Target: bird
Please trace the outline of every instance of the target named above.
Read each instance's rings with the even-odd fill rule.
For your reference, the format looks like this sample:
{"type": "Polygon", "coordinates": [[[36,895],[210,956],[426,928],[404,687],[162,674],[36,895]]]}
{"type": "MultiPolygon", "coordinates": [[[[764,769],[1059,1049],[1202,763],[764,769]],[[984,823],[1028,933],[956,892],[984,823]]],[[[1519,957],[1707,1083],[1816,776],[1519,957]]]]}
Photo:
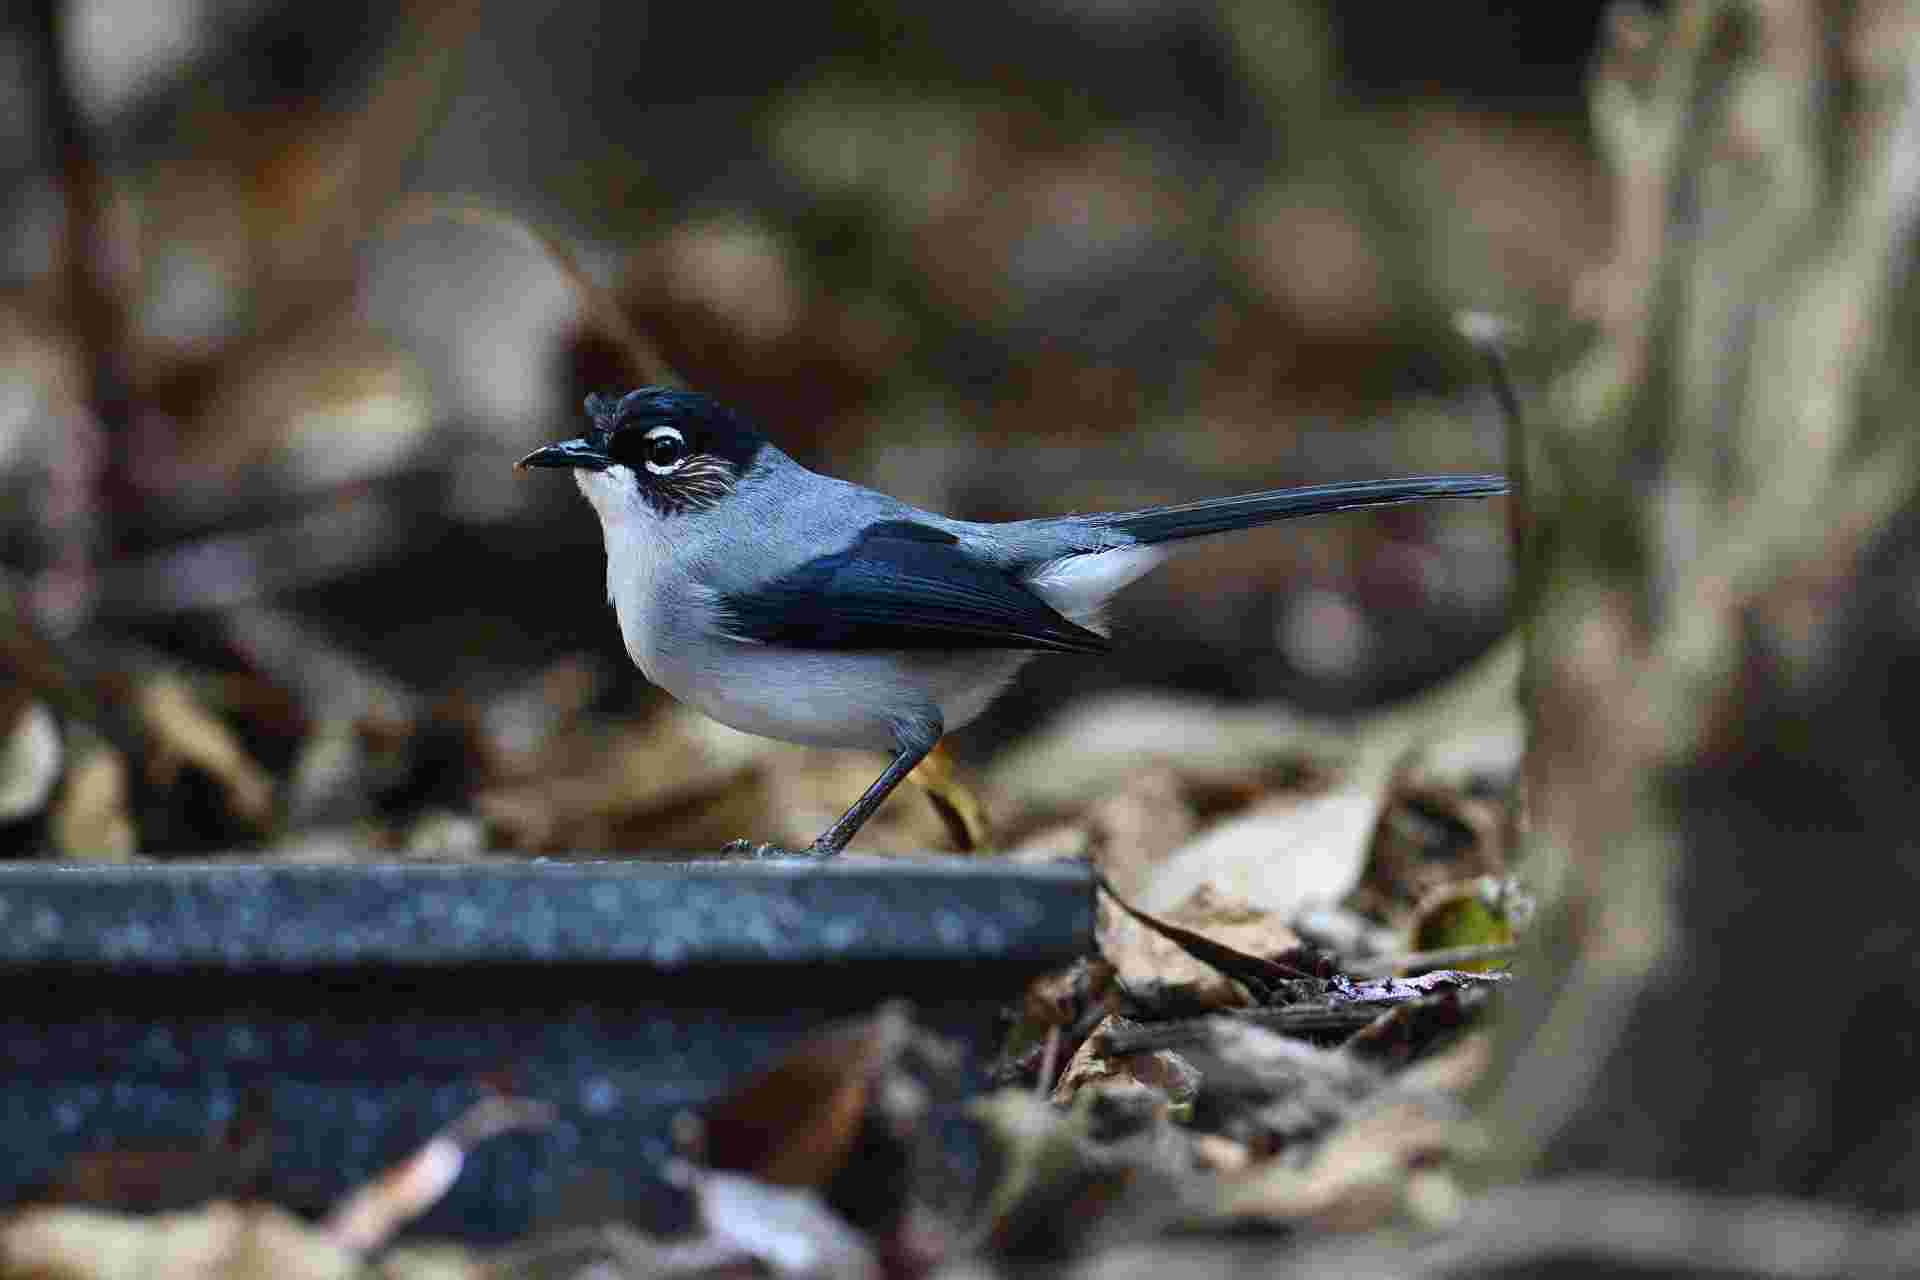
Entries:
{"type": "Polygon", "coordinates": [[[1111,651],[1101,618],[1110,597],[1166,559],[1172,543],[1316,514],[1434,499],[1490,497],[1509,491],[1498,474],[1428,475],[1270,490],[1129,511],[981,523],[951,518],[804,467],[779,449],[744,415],[698,391],[652,385],[585,397],[586,433],[534,449],[518,467],[568,469],[603,526],[608,594],[627,653],[650,682],[725,725],[748,733],[804,745],[878,750],[890,758],[877,780],[802,851],[739,839],[726,847],[732,855],[827,858],[841,853],[879,806],[946,733],[976,718],[1037,653],[1097,655],[1111,651]]]}

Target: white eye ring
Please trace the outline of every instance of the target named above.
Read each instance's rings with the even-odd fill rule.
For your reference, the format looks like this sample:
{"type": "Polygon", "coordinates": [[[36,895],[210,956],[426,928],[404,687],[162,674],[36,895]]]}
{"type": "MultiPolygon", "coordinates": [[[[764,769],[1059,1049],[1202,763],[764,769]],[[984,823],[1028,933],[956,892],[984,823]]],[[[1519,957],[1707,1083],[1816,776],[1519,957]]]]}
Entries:
{"type": "Polygon", "coordinates": [[[677,428],[662,425],[651,429],[642,438],[649,455],[654,452],[659,442],[669,441],[678,448],[677,454],[669,462],[656,462],[650,455],[645,458],[644,465],[650,473],[661,476],[669,475],[681,469],[687,461],[686,442],[682,433],[677,428]]]}

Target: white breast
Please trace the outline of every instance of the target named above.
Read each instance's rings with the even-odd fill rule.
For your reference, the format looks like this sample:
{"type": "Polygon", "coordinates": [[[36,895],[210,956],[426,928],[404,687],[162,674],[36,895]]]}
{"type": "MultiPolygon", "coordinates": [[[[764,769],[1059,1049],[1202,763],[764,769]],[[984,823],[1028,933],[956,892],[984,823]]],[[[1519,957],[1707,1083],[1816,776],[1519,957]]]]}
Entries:
{"type": "Polygon", "coordinates": [[[574,473],[577,485],[601,518],[607,557],[607,588],[609,602],[614,608],[628,654],[653,683],[663,683],[658,675],[660,627],[656,625],[663,579],[673,560],[662,520],[635,495],[631,485],[608,473],[578,470],[574,473]]]}

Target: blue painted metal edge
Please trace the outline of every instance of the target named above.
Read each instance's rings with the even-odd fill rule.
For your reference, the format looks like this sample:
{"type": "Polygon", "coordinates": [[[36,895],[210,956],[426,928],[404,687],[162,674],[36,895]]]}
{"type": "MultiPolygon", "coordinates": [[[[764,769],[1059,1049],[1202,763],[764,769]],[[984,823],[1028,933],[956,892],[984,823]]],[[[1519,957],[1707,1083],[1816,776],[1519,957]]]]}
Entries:
{"type": "Polygon", "coordinates": [[[843,857],[829,862],[557,862],[317,866],[216,863],[101,866],[43,863],[0,866],[0,968],[289,971],[364,966],[635,964],[668,972],[709,965],[1021,959],[1065,962],[1092,946],[1093,890],[1088,869],[1079,863],[1013,864],[988,859],[843,857]]]}

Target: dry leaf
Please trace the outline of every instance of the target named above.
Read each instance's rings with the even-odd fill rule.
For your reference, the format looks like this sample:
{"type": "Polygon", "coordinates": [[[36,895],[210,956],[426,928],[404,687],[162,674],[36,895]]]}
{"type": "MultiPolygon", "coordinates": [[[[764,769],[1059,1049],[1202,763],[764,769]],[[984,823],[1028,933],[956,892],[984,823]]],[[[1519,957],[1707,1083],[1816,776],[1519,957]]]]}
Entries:
{"type": "MultiPolygon", "coordinates": [[[[1478,946],[1504,946],[1514,942],[1516,935],[1503,882],[1492,877],[1482,877],[1471,882],[1442,885],[1428,892],[1416,909],[1410,944],[1415,952],[1434,952],[1478,946]]],[[[1504,966],[1505,961],[1462,964],[1458,967],[1470,970],[1488,970],[1504,966]]]]}
{"type": "Polygon", "coordinates": [[[319,1230],[276,1206],[217,1202],[186,1212],[140,1217],[80,1207],[38,1207],[21,1210],[0,1222],[0,1255],[6,1276],[37,1280],[352,1280],[363,1275],[360,1257],[319,1230]]]}
{"type": "Polygon", "coordinates": [[[76,748],[53,807],[51,830],[54,845],[61,857],[80,860],[124,861],[134,856],[138,838],[128,810],[128,780],[125,762],[118,751],[104,742],[90,741],[76,748]]]}
{"type": "MultiPolygon", "coordinates": [[[[1506,868],[1506,838],[1509,801],[1473,795],[1455,789],[1397,781],[1375,831],[1364,876],[1350,901],[1354,907],[1378,918],[1403,922],[1412,906],[1444,886],[1482,876],[1503,874],[1506,868]]],[[[1431,946],[1416,945],[1414,949],[1425,950],[1458,944],[1438,941],[1431,946]]],[[[1487,937],[1470,941],[1512,940],[1487,937]]]]}
{"type": "Polygon", "coordinates": [[[1351,759],[1357,740],[1354,728],[1310,719],[1289,708],[1274,706],[1231,706],[1194,698],[1160,694],[1124,694],[1090,700],[1071,708],[1043,729],[1009,748],[995,759],[988,779],[994,794],[1007,796],[1019,812],[1046,812],[1077,808],[1090,796],[1106,795],[1147,768],[1165,768],[1184,780],[1219,785],[1270,783],[1276,777],[1297,777],[1303,772],[1337,772],[1351,759]]]}
{"type": "Polygon", "coordinates": [[[1493,1062],[1493,1036],[1487,1031],[1476,1031],[1465,1035],[1443,1050],[1423,1058],[1394,1077],[1395,1088],[1408,1093],[1448,1093],[1462,1098],[1479,1083],[1493,1062]]]}
{"type": "MultiPolygon", "coordinates": [[[[1098,905],[1096,934],[1101,953],[1114,966],[1122,983],[1132,992],[1176,993],[1202,1007],[1221,1008],[1249,1004],[1249,992],[1224,970],[1195,956],[1179,942],[1143,924],[1103,894],[1098,905]]],[[[1164,921],[1193,931],[1230,950],[1270,961],[1297,947],[1299,939],[1276,914],[1202,886],[1172,910],[1158,913],[1164,921]]]]}
{"type": "Polygon", "coordinates": [[[1280,794],[1208,829],[1162,862],[1139,894],[1139,906],[1161,912],[1205,886],[1268,911],[1281,920],[1289,920],[1309,907],[1341,901],[1359,880],[1384,798],[1392,761],[1371,750],[1355,760],[1334,785],[1314,792],[1280,794]]]}
{"type": "Polygon", "coordinates": [[[50,711],[40,703],[28,700],[23,690],[8,691],[16,695],[11,708],[0,708],[0,822],[8,822],[38,814],[45,806],[59,778],[64,754],[59,727],[50,711]]]}
{"type": "Polygon", "coordinates": [[[830,1027],[802,1041],[773,1066],[706,1111],[700,1119],[700,1144],[705,1163],[715,1168],[750,1173],[764,1182],[793,1187],[822,1187],[839,1170],[854,1142],[882,1073],[891,1068],[912,1038],[913,1026],[904,1005],[888,1004],[869,1017],[830,1027]]]}
{"type": "Polygon", "coordinates": [[[352,1191],[327,1217],[320,1230],[344,1249],[360,1253],[370,1252],[387,1242],[399,1228],[437,1204],[458,1177],[471,1150],[481,1142],[504,1133],[547,1126],[555,1114],[549,1105],[520,1099],[495,1096],[482,1099],[406,1159],[364,1186],[352,1191]]]}
{"type": "Polygon", "coordinates": [[[1157,1095],[1163,1107],[1189,1103],[1201,1083],[1199,1071],[1171,1050],[1119,1055],[1108,1052],[1101,1032],[1116,1021],[1111,1014],[1079,1047],[1051,1093],[1054,1104],[1068,1104],[1083,1087],[1145,1089],[1157,1095]]]}
{"type": "Polygon", "coordinates": [[[1229,1220],[1258,1219],[1275,1223],[1310,1223],[1327,1230],[1362,1231],[1387,1223],[1401,1212],[1413,1173],[1432,1173],[1434,1163],[1473,1151],[1479,1145],[1460,1108],[1446,1099],[1391,1096],[1363,1108],[1329,1135],[1304,1167],[1281,1161],[1270,1161],[1222,1184],[1216,1211],[1219,1218],[1229,1220]]]}
{"type": "Polygon", "coordinates": [[[209,1201],[246,1197],[266,1172],[272,1155],[273,1137],[267,1094],[252,1090],[231,1120],[203,1143],[191,1146],[110,1149],[79,1153],[67,1159],[50,1184],[47,1200],[52,1203],[138,1213],[177,1211],[209,1201]]]}
{"type": "Polygon", "coordinates": [[[271,467],[279,484],[290,491],[321,489],[391,472],[409,453],[421,447],[434,424],[431,388],[412,358],[388,341],[339,314],[270,345],[232,347],[212,393],[181,437],[186,474],[204,478],[203,501],[233,492],[232,477],[251,468],[271,467]]]}
{"type": "MultiPolygon", "coordinates": [[[[554,736],[537,761],[523,762],[519,780],[477,793],[473,805],[507,846],[528,851],[614,847],[613,832],[623,824],[642,823],[650,816],[691,807],[704,808],[728,794],[744,789],[744,776],[767,760],[775,744],[724,728],[688,709],[672,706],[640,723],[605,727],[584,722],[554,736]]],[[[659,848],[661,839],[645,842],[659,848]]]]}
{"type": "Polygon", "coordinates": [[[1196,1167],[1206,1171],[1224,1175],[1238,1174],[1247,1169],[1253,1161],[1253,1154],[1245,1144],[1216,1134],[1198,1133],[1190,1137],[1196,1167]]]}
{"type": "Polygon", "coordinates": [[[943,739],[911,771],[906,780],[920,787],[926,794],[945,824],[956,848],[964,852],[983,850],[991,846],[992,835],[983,804],[974,790],[959,777],[956,765],[943,739]]]}
{"type": "Polygon", "coordinates": [[[1178,776],[1167,769],[1152,769],[1120,780],[1113,790],[1095,800],[1087,810],[1070,821],[1054,823],[1028,833],[1004,855],[1014,861],[1083,860],[1096,865],[1121,894],[1136,894],[1152,871],[1169,853],[1192,839],[1199,825],[1194,805],[1178,776]]]}
{"type": "Polygon", "coordinates": [[[1069,1026],[1081,1019],[1091,1005],[1104,999],[1111,988],[1114,973],[1111,965],[1100,956],[1083,957],[1067,968],[1034,980],[1021,999],[1022,1022],[1036,1028],[1069,1026]]]}
{"type": "Polygon", "coordinates": [[[1158,768],[1125,779],[1118,788],[1095,801],[1081,821],[1090,834],[1091,860],[1120,894],[1137,895],[1163,860],[1192,839],[1199,822],[1177,774],[1158,768]]]}
{"type": "Polygon", "coordinates": [[[231,813],[256,830],[267,826],[273,814],[273,780],[269,774],[249,757],[230,728],[202,707],[186,683],[173,676],[157,676],[141,682],[137,695],[138,714],[151,740],[147,769],[148,779],[162,789],[172,784],[182,767],[193,765],[205,771],[221,785],[231,813]]]}
{"type": "MultiPolygon", "coordinates": [[[[762,789],[754,799],[758,809],[740,821],[733,835],[765,832],[775,843],[802,848],[841,815],[850,804],[871,785],[885,763],[878,754],[789,747],[781,743],[773,751],[761,776],[762,789]]],[[[910,853],[953,848],[949,826],[936,809],[912,793],[895,793],[879,809],[850,844],[849,852],[865,854],[910,853]]]]}
{"type": "Polygon", "coordinates": [[[706,1245],[720,1256],[736,1252],[758,1260],[775,1276],[803,1276],[815,1280],[866,1280],[880,1276],[880,1266],[862,1236],[829,1210],[811,1189],[775,1185],[735,1174],[704,1170],[693,1173],[691,1184],[706,1245]]]}
{"type": "Polygon", "coordinates": [[[1182,1055],[1202,1073],[1202,1084],[1193,1109],[1192,1126],[1239,1140],[1265,1156],[1288,1151],[1316,1140],[1343,1122],[1388,1078],[1381,1072],[1346,1055],[1228,1017],[1214,1016],[1203,1020],[1204,1038],[1183,1047],[1182,1055]]]}
{"type": "Polygon", "coordinates": [[[1184,1144],[1165,1122],[1138,1139],[1120,1143],[1096,1143],[1089,1134],[1099,1108],[1082,1104],[1063,1110],[1021,1088],[1000,1090],[974,1102],[970,1109],[982,1125],[997,1157],[982,1219],[986,1247],[1002,1255],[1056,1259],[1106,1230],[1129,1234],[1147,1232],[1178,1219],[1187,1211],[1187,1190],[1194,1185],[1184,1144]]]}
{"type": "Polygon", "coordinates": [[[400,851],[409,858],[427,860],[471,860],[486,852],[488,845],[487,829],[481,820],[472,815],[456,813],[441,809],[431,809],[421,814],[407,825],[400,837],[400,851]]]}

